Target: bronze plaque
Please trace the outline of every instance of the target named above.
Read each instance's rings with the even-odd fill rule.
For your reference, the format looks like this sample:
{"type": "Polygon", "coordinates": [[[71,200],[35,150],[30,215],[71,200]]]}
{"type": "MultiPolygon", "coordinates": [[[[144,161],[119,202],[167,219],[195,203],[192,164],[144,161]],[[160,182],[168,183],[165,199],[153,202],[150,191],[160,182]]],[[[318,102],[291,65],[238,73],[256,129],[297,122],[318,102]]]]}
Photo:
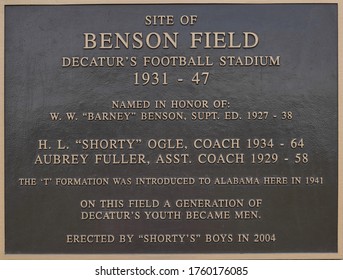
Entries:
{"type": "Polygon", "coordinates": [[[65,5],[41,5],[4,5],[5,32],[4,37],[4,138],[5,142],[4,157],[4,257],[42,254],[124,256],[128,254],[180,256],[272,258],[337,258],[342,256],[341,245],[338,157],[339,130],[338,75],[338,3],[312,4],[178,4],[165,4],[65,5]]]}

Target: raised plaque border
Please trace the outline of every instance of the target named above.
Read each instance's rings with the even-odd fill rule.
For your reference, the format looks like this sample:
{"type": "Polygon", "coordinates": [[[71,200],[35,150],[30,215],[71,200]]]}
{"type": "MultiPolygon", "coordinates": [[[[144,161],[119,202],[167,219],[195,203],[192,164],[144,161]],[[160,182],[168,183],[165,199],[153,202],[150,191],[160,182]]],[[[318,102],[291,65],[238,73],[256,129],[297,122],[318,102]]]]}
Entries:
{"type": "Polygon", "coordinates": [[[0,74],[0,172],[0,260],[91,260],[95,259],[104,260],[144,260],[157,259],[165,260],[169,259],[186,260],[197,260],[210,259],[208,260],[235,259],[239,260],[252,259],[258,260],[267,259],[339,259],[343,259],[343,171],[342,167],[343,159],[343,99],[342,95],[343,71],[343,5],[342,0],[237,0],[216,0],[212,1],[208,0],[0,0],[0,74]],[[5,53],[5,23],[4,14],[5,6],[14,5],[78,5],[127,4],[131,5],[140,4],[241,4],[330,4],[337,4],[338,12],[338,122],[338,219],[337,223],[338,227],[338,253],[332,253],[247,253],[239,254],[235,253],[213,254],[208,253],[196,254],[179,253],[177,254],[5,254],[5,164],[5,142],[4,93],[4,75],[5,67],[4,63],[5,53]]]}

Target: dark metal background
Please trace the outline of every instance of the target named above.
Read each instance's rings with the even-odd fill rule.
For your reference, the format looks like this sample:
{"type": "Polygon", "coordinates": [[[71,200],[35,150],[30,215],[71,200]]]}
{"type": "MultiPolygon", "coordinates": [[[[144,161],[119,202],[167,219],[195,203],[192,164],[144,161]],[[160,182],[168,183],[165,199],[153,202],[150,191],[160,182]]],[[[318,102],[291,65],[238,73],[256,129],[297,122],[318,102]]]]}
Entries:
{"type": "MultiPolygon", "coordinates": [[[[67,6],[5,6],[5,132],[6,150],[5,223],[6,253],[234,253],[333,252],[337,252],[337,192],[338,188],[337,129],[337,5],[302,5],[101,5],[67,6]],[[38,152],[36,143],[40,139],[64,139],[68,144],[80,138],[182,138],[188,142],[197,138],[227,138],[273,137],[276,142],[302,137],[306,142],[305,152],[309,153],[312,161],[307,165],[298,166],[293,163],[281,162],[275,165],[192,165],[108,166],[35,166],[33,162],[38,152]],[[184,198],[263,198],[262,220],[196,221],[80,221],[80,204],[81,199],[145,199],[174,200],[184,198]],[[111,111],[111,100],[204,99],[210,100],[225,99],[231,102],[233,111],[243,113],[256,110],[275,112],[293,111],[294,119],[290,122],[271,119],[263,122],[253,121],[182,121],[142,122],[137,119],[126,122],[50,122],[49,112],[74,112],[111,111]],[[133,71],[162,71],[162,69],[126,68],[61,68],[61,56],[142,56],[145,55],[209,55],[216,58],[222,55],[281,55],[281,67],[258,67],[166,68],[170,81],[168,87],[133,87],[133,71]],[[129,187],[125,186],[101,187],[18,187],[18,177],[136,177],[140,176],[215,177],[248,176],[324,176],[325,184],[319,187],[299,186],[229,186],[129,187]],[[80,234],[100,233],[119,234],[174,233],[277,233],[277,242],[266,244],[244,243],[209,243],[159,244],[136,242],[132,244],[65,244],[65,234],[80,234]],[[83,50],[83,32],[148,32],[179,31],[179,50],[83,50]],[[256,32],[261,39],[257,48],[244,50],[190,50],[188,38],[191,31],[256,32]],[[198,22],[192,27],[182,27],[177,23],[171,27],[145,27],[144,18],[147,14],[158,15],[171,14],[177,19],[182,15],[198,15],[198,22]],[[194,86],[189,82],[194,72],[206,70],[212,72],[207,86],[194,86]],[[172,81],[178,77],[189,80],[181,84],[172,81]]],[[[286,157],[290,149],[275,148],[275,152],[286,157]]],[[[75,153],[83,152],[73,146],[75,153]]]]}

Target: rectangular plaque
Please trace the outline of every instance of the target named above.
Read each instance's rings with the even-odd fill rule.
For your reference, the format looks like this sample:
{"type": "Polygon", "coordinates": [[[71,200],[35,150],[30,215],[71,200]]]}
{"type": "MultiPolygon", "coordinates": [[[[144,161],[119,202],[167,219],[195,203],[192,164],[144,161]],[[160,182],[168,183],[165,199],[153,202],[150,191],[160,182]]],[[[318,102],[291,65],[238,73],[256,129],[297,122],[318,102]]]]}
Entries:
{"type": "Polygon", "coordinates": [[[136,255],[143,258],[150,254],[172,257],[239,258],[342,258],[341,206],[339,160],[339,68],[338,31],[340,6],[334,1],[330,3],[233,4],[227,3],[111,4],[105,5],[61,2],[56,5],[45,3],[4,5],[4,85],[2,97],[4,102],[4,153],[3,206],[4,212],[2,258],[12,258],[51,254],[56,258],[74,255],[97,257],[136,255]]]}

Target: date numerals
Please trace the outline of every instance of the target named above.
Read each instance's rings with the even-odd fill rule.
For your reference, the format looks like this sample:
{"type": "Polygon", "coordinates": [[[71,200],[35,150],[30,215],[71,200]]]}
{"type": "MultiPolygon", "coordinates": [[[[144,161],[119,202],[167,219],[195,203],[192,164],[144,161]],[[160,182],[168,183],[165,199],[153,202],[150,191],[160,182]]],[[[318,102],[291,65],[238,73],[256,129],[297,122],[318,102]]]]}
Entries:
{"type": "MultiPolygon", "coordinates": [[[[272,115],[267,111],[249,111],[251,112],[247,112],[247,119],[250,120],[256,120],[261,121],[269,119],[275,119],[280,118],[277,114],[272,115]]],[[[283,111],[282,110],[281,115],[281,120],[292,120],[293,118],[293,112],[291,111],[283,111]]]]}
{"type": "Polygon", "coordinates": [[[267,139],[263,138],[259,139],[258,138],[254,138],[252,139],[247,139],[247,148],[250,149],[260,149],[273,148],[274,146],[274,144],[273,139],[267,139]]]}
{"type": "Polygon", "coordinates": [[[273,234],[254,234],[254,242],[257,243],[266,243],[275,242],[276,240],[276,236],[273,232],[273,234]]]}
{"type": "Polygon", "coordinates": [[[209,72],[201,72],[203,73],[196,72],[194,76],[193,76],[191,81],[196,85],[202,84],[205,85],[207,84],[209,76],[209,72]]]}
{"type": "MultiPolygon", "coordinates": [[[[139,73],[141,72],[135,72],[134,75],[134,85],[137,86],[143,86],[150,85],[155,86],[159,85],[166,86],[168,85],[168,76],[166,72],[161,73],[157,72],[145,72],[139,73]]],[[[191,82],[195,85],[206,85],[208,82],[210,73],[208,72],[196,72],[192,77],[191,82]]],[[[185,79],[180,78],[176,81],[181,82],[185,81],[183,80],[185,79]]]]}
{"type": "Polygon", "coordinates": [[[146,85],[150,85],[154,86],[161,85],[165,86],[168,85],[167,77],[167,73],[165,72],[161,73],[155,72],[151,73],[147,72],[139,73],[140,72],[135,72],[134,75],[134,85],[136,86],[140,86],[140,85],[144,86],[146,85]]]}
{"type": "Polygon", "coordinates": [[[305,177],[305,181],[306,185],[322,185],[324,184],[324,180],[323,177],[305,177]]]}
{"type": "Polygon", "coordinates": [[[268,111],[254,111],[250,112],[247,112],[247,119],[250,120],[266,120],[268,119],[269,113],[268,111]]]}
{"type": "Polygon", "coordinates": [[[252,161],[250,161],[254,164],[274,164],[278,162],[279,158],[278,154],[276,153],[256,153],[252,154],[252,161]]]}

